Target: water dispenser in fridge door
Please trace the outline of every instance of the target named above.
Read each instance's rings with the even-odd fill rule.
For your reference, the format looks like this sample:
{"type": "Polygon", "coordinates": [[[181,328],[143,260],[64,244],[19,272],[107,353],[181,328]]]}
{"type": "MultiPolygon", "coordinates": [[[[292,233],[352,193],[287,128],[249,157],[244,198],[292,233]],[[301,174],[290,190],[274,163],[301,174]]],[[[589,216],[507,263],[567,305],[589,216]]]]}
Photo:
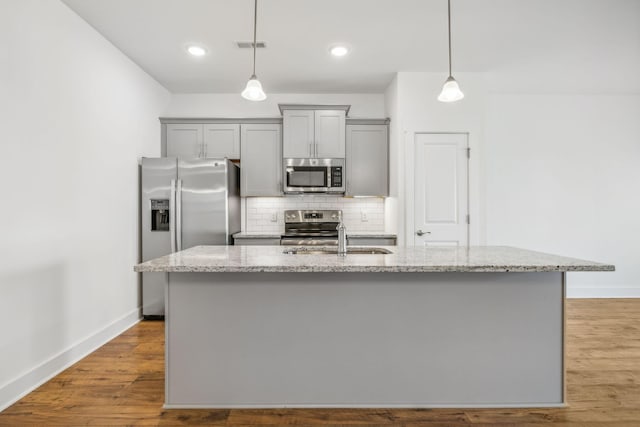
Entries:
{"type": "Polygon", "coordinates": [[[169,199],[151,199],[151,231],[169,231],[170,212],[169,207],[169,199]]]}

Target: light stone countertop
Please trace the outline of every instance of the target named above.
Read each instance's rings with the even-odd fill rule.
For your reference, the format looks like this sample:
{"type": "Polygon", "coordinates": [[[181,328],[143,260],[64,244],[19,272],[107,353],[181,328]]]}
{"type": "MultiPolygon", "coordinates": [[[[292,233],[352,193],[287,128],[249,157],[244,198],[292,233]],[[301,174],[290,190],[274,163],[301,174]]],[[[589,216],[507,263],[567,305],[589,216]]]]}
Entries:
{"type": "Polygon", "coordinates": [[[352,233],[347,232],[347,237],[354,238],[378,238],[383,239],[388,238],[392,238],[396,239],[398,235],[394,234],[381,232],[361,232],[357,231],[352,233]]]}
{"type": "Polygon", "coordinates": [[[500,246],[486,247],[435,247],[429,248],[388,246],[384,247],[394,253],[385,255],[359,254],[350,254],[344,257],[339,257],[334,254],[310,255],[299,254],[293,255],[282,252],[293,247],[271,246],[198,246],[189,249],[142,263],[135,266],[134,270],[138,272],[555,272],[578,271],[614,271],[615,266],[516,248],[500,246]]]}
{"type": "Polygon", "coordinates": [[[253,239],[260,238],[266,238],[270,239],[277,238],[279,239],[283,233],[277,232],[239,232],[232,235],[233,239],[249,238],[253,239]]]}
{"type": "MultiPolygon", "coordinates": [[[[232,235],[234,239],[251,238],[251,239],[264,238],[280,238],[283,233],[275,232],[239,232],[232,235]]],[[[380,232],[355,232],[351,233],[347,232],[347,237],[356,238],[397,238],[397,235],[395,234],[380,232]]]]}

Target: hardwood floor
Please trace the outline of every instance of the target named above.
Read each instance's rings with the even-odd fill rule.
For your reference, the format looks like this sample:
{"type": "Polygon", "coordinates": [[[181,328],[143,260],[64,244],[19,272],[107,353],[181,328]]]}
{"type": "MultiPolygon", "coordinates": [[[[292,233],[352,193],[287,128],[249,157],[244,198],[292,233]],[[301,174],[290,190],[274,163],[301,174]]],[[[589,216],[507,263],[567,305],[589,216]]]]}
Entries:
{"type": "Polygon", "coordinates": [[[141,322],[2,412],[0,418],[0,426],[44,425],[50,426],[103,425],[227,425],[231,426],[264,425],[362,425],[495,426],[640,426],[640,299],[613,300],[609,299],[568,300],[567,338],[568,408],[548,409],[442,409],[426,410],[396,409],[390,410],[346,409],[319,410],[295,409],[271,410],[163,410],[163,322],[141,322]]]}

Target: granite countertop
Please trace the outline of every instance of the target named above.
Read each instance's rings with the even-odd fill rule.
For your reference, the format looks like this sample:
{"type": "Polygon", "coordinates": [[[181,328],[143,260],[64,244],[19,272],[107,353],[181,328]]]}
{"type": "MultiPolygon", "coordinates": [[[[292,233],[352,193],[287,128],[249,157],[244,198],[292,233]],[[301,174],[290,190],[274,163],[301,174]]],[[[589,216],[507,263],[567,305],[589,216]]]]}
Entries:
{"type": "Polygon", "coordinates": [[[499,246],[491,247],[449,247],[431,248],[386,246],[393,253],[385,255],[367,255],[350,254],[345,257],[339,257],[334,254],[308,255],[301,254],[295,255],[282,253],[287,248],[280,246],[199,246],[139,264],[133,268],[138,272],[538,272],[593,271],[614,271],[615,266],[516,248],[499,246]]]}
{"type": "Polygon", "coordinates": [[[280,238],[283,233],[277,232],[239,232],[232,235],[233,239],[244,238],[272,238],[270,239],[276,238],[280,238]]]}
{"type": "MultiPolygon", "coordinates": [[[[276,232],[239,232],[232,235],[234,239],[235,238],[279,238],[284,233],[276,232]]],[[[397,238],[397,235],[395,234],[380,232],[355,232],[351,233],[347,232],[347,237],[358,238],[397,238]]]]}
{"type": "Polygon", "coordinates": [[[397,238],[397,235],[395,234],[380,232],[355,232],[351,233],[347,232],[347,237],[356,238],[382,238],[380,239],[389,238],[397,238]]]}

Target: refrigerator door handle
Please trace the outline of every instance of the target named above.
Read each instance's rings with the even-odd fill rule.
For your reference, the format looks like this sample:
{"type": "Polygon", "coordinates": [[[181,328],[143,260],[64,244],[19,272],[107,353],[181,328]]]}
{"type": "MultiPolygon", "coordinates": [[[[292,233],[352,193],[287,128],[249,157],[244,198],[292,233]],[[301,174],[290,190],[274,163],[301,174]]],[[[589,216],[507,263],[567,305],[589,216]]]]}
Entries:
{"type": "Polygon", "coordinates": [[[175,198],[176,192],[176,180],[172,178],[170,186],[170,193],[169,216],[169,228],[171,248],[171,253],[176,252],[176,236],[175,232],[176,228],[176,202],[175,198]]]}
{"type": "Polygon", "coordinates": [[[178,178],[177,182],[176,195],[176,231],[177,251],[182,251],[182,226],[181,228],[182,223],[181,219],[182,197],[182,180],[178,178]]]}

